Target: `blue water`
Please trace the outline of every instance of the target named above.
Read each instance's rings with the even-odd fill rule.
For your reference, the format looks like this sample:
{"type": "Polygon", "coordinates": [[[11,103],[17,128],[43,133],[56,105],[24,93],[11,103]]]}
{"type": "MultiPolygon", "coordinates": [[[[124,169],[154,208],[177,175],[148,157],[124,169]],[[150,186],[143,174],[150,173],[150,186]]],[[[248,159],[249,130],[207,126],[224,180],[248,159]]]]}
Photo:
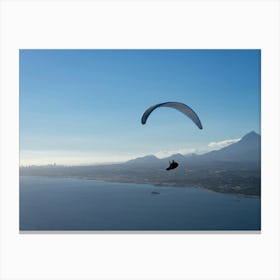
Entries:
{"type": "Polygon", "coordinates": [[[256,198],[242,197],[235,195],[212,192],[204,189],[189,187],[163,187],[139,184],[126,183],[112,183],[81,179],[37,177],[29,177],[21,176],[20,181],[20,230],[260,230],[260,199],[256,198]],[[156,191],[160,194],[151,194],[156,191]]]}

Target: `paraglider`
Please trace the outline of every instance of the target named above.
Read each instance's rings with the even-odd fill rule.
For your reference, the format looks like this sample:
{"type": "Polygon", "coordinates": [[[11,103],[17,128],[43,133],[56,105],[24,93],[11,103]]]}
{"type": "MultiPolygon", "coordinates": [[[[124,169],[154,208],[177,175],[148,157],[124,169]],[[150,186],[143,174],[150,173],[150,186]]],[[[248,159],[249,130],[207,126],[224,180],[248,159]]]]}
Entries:
{"type": "Polygon", "coordinates": [[[169,170],[177,168],[179,164],[173,160],[172,162],[169,162],[169,167],[165,169],[168,170],[169,170]]]}
{"type": "Polygon", "coordinates": [[[141,119],[141,123],[144,125],[151,114],[155,109],[162,107],[168,107],[173,108],[181,112],[187,116],[196,124],[199,129],[202,129],[202,125],[200,120],[196,113],[188,106],[185,104],[178,102],[167,102],[163,103],[160,103],[152,106],[147,109],[144,113],[141,119]]]}
{"type": "MultiPolygon", "coordinates": [[[[200,120],[197,114],[190,107],[183,103],[177,102],[163,102],[165,103],[161,103],[153,105],[146,110],[142,116],[141,121],[142,125],[146,124],[147,120],[153,111],[157,109],[157,108],[166,107],[172,108],[177,110],[189,117],[199,129],[203,128],[200,120]]],[[[179,164],[173,160],[172,162],[169,162],[169,167],[165,169],[167,170],[171,170],[177,168],[179,164]]]]}

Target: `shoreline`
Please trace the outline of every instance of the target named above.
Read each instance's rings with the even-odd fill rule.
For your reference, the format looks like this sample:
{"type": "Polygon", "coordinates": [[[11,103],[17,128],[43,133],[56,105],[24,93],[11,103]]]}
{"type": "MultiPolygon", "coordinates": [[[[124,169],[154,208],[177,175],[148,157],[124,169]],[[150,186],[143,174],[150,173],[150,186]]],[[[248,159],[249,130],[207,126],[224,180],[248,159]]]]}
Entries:
{"type": "Polygon", "coordinates": [[[261,195],[250,195],[236,192],[232,192],[220,191],[199,185],[193,184],[195,185],[181,185],[174,183],[166,184],[168,183],[163,183],[143,182],[123,181],[104,180],[87,177],[77,176],[60,176],[40,175],[19,175],[19,177],[41,177],[59,179],[67,179],[88,180],[93,180],[97,182],[111,183],[124,184],[133,184],[144,185],[148,185],[156,187],[171,187],[182,188],[186,188],[190,187],[195,188],[206,190],[210,192],[212,192],[224,194],[233,195],[244,198],[250,198],[261,199],[261,195]]]}

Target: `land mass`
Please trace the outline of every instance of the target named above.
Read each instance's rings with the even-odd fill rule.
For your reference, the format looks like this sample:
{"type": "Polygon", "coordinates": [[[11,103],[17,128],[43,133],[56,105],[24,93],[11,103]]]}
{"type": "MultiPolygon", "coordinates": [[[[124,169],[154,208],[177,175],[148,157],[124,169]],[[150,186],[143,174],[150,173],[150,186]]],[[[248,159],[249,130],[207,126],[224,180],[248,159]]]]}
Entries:
{"type": "Polygon", "coordinates": [[[246,195],[260,196],[261,192],[261,162],[260,158],[261,144],[261,140],[260,135],[254,132],[250,132],[243,137],[237,142],[219,150],[200,155],[194,154],[185,156],[180,154],[176,154],[164,159],[160,159],[151,154],[147,156],[128,161],[124,163],[106,165],[90,166],[36,166],[20,167],[20,175],[29,176],[39,176],[62,177],[91,179],[112,182],[137,183],[164,186],[175,186],[182,187],[193,186],[205,188],[216,192],[231,193],[246,195]],[[179,163],[179,167],[173,170],[167,171],[165,169],[172,158],[179,163]]]}

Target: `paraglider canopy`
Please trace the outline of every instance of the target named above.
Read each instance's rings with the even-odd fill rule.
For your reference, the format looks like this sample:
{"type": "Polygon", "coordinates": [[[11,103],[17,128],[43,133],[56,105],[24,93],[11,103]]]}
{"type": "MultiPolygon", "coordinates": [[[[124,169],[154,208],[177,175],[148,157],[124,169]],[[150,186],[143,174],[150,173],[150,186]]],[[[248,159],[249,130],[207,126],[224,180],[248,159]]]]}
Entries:
{"type": "MultiPolygon", "coordinates": [[[[144,125],[151,114],[152,112],[158,108],[163,107],[168,107],[173,108],[179,111],[189,117],[196,125],[199,129],[202,129],[202,125],[200,120],[198,116],[190,107],[183,103],[177,102],[163,102],[165,103],[161,103],[153,105],[146,110],[142,116],[141,121],[142,124],[144,125]]],[[[169,167],[165,169],[167,170],[171,170],[177,168],[179,164],[173,160],[173,161],[168,163],[170,164],[169,167]]]]}
{"type": "Polygon", "coordinates": [[[162,107],[168,107],[173,108],[179,111],[187,116],[196,124],[199,129],[202,129],[202,125],[200,120],[196,113],[188,106],[186,104],[178,102],[167,102],[163,103],[160,103],[152,106],[147,109],[144,113],[141,119],[141,123],[144,125],[152,112],[156,109],[162,107]]]}

